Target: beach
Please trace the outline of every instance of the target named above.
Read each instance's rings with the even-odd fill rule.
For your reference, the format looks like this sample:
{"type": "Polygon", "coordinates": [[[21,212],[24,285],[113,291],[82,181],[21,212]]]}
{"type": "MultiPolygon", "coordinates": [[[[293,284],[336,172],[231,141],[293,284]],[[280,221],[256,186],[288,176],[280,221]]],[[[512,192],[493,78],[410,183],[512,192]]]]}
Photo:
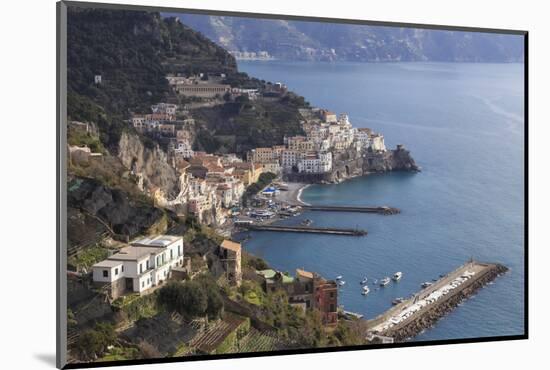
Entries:
{"type": "Polygon", "coordinates": [[[302,191],[311,184],[299,183],[287,183],[288,190],[284,191],[281,190],[275,197],[276,200],[287,204],[296,205],[309,205],[301,200],[302,191]]]}

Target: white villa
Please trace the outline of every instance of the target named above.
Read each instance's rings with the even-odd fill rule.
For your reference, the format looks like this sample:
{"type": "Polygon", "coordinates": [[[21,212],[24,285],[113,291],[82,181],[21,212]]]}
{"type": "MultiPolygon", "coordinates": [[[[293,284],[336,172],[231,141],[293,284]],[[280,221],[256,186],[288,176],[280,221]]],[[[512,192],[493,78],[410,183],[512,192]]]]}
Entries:
{"type": "Polygon", "coordinates": [[[110,296],[114,299],[127,292],[134,292],[141,293],[158,285],[169,278],[173,267],[183,267],[183,237],[168,235],[160,235],[155,237],[139,239],[122,248],[116,253],[105,260],[93,265],[93,280],[97,285],[110,287],[110,296]]]}

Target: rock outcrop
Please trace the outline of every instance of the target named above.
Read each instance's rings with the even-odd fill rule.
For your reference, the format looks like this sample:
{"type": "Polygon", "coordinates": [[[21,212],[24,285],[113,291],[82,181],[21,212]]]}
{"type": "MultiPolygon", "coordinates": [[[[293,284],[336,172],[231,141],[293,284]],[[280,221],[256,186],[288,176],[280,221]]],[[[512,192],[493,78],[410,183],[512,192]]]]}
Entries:
{"type": "Polygon", "coordinates": [[[119,144],[118,156],[125,167],[132,171],[135,175],[143,178],[143,185],[144,189],[150,189],[156,187],[162,189],[165,194],[177,194],[178,188],[178,177],[174,169],[169,163],[166,153],[156,143],[152,148],[146,147],[137,135],[123,131],[119,144]]]}
{"type": "Polygon", "coordinates": [[[420,167],[416,163],[409,151],[402,145],[398,145],[396,149],[384,152],[385,153],[366,153],[364,157],[363,166],[364,173],[371,172],[406,171],[420,171],[420,167]]]}
{"type": "Polygon", "coordinates": [[[331,183],[343,181],[347,179],[365,175],[375,172],[404,171],[420,171],[421,169],[416,163],[410,152],[402,145],[398,145],[396,149],[383,152],[371,152],[359,153],[352,151],[334,154],[333,164],[333,168],[331,172],[319,174],[289,173],[284,175],[285,181],[311,183],[331,183]]]}
{"type": "Polygon", "coordinates": [[[118,235],[122,235],[130,237],[145,232],[163,217],[163,211],[147,204],[132,201],[127,194],[120,190],[107,187],[102,184],[97,180],[77,178],[68,183],[68,207],[82,212],[102,223],[111,232],[118,235]]]}

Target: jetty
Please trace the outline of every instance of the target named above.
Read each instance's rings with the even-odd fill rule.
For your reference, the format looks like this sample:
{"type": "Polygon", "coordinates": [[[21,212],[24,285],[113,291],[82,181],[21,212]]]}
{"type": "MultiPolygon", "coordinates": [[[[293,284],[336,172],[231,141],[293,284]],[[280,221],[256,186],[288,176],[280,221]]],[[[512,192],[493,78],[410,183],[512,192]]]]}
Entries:
{"type": "Polygon", "coordinates": [[[385,206],[364,207],[360,206],[342,206],[306,205],[301,205],[302,209],[312,211],[337,212],[348,212],[371,213],[375,213],[385,215],[390,215],[399,214],[400,210],[396,208],[385,206]]]}
{"type": "Polygon", "coordinates": [[[367,235],[367,231],[359,229],[339,228],[317,227],[295,226],[269,225],[257,225],[252,224],[248,225],[242,225],[249,230],[260,231],[289,232],[304,233],[322,234],[326,234],[348,236],[362,236],[367,235]]]}
{"type": "Polygon", "coordinates": [[[508,270],[508,268],[500,264],[492,263],[484,263],[471,260],[445,275],[431,285],[422,290],[373,319],[367,321],[367,336],[378,336],[391,337],[396,342],[402,342],[417,335],[424,330],[432,326],[435,322],[455,308],[461,302],[474,294],[480,289],[508,270]]]}

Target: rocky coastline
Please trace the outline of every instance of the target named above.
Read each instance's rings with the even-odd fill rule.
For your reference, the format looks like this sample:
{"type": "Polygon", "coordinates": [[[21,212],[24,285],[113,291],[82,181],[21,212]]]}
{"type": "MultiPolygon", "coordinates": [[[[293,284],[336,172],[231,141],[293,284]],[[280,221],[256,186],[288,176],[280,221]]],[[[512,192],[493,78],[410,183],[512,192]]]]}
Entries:
{"type": "MultiPolygon", "coordinates": [[[[359,153],[348,151],[334,155],[333,168],[331,172],[314,174],[308,173],[289,173],[283,175],[284,181],[310,184],[339,183],[348,179],[367,175],[373,173],[382,173],[394,171],[421,172],[421,167],[417,165],[409,150],[402,145],[398,145],[395,149],[382,152],[369,152],[359,153]]],[[[298,203],[301,200],[297,199],[298,203]]]]}

